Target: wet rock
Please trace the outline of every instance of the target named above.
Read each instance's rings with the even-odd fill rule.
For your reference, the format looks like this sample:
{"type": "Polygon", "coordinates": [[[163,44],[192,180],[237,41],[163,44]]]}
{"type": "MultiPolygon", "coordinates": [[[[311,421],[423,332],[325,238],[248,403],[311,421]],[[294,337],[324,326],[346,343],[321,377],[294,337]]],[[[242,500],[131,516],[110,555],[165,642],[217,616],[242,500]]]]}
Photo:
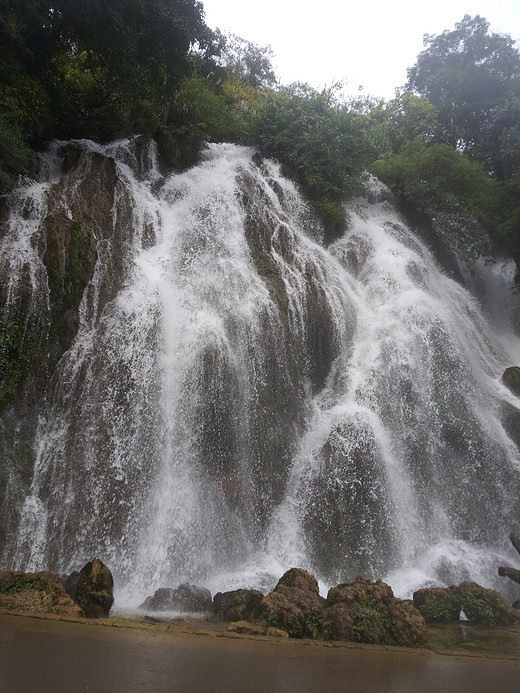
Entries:
{"type": "Polygon", "coordinates": [[[66,591],[73,600],[75,600],[77,588],[80,576],[80,571],[73,571],[70,575],[66,576],[62,576],[61,579],[66,591]]]}
{"type": "Polygon", "coordinates": [[[502,376],[502,381],[515,395],[520,396],[520,367],[514,366],[506,369],[502,376]]]}
{"type": "Polygon", "coordinates": [[[394,597],[391,588],[380,580],[373,582],[360,576],[353,582],[338,585],[330,590],[326,600],[319,595],[318,584],[314,576],[302,569],[294,568],[285,573],[273,591],[262,599],[263,621],[267,626],[285,630],[291,637],[303,637],[353,641],[374,644],[397,645],[409,647],[427,647],[428,643],[425,620],[410,600],[403,601],[394,597]]]}
{"type": "Polygon", "coordinates": [[[285,629],[292,637],[317,637],[323,634],[324,628],[324,609],[327,601],[320,596],[318,584],[316,578],[305,570],[298,568],[291,568],[281,578],[273,591],[261,600],[262,617],[269,626],[285,629]]]}
{"type": "Polygon", "coordinates": [[[112,574],[108,567],[99,559],[95,558],[94,560],[86,564],[80,572],[75,595],[75,600],[82,609],[86,618],[99,618],[108,617],[111,608],[114,600],[113,593],[114,584],[112,574]]]}
{"type": "Polygon", "coordinates": [[[252,619],[259,609],[260,603],[264,596],[261,591],[255,590],[241,589],[222,593],[222,592],[217,593],[213,599],[213,610],[215,617],[221,620],[238,621],[252,619]]]}
{"type": "Polygon", "coordinates": [[[485,588],[473,582],[464,582],[454,589],[459,598],[462,610],[471,622],[489,626],[502,625],[511,625],[514,621],[514,616],[513,609],[500,593],[494,590],[485,588]]]}
{"type": "Polygon", "coordinates": [[[501,420],[505,430],[506,430],[507,434],[520,450],[520,409],[507,402],[502,402],[501,411],[501,420]]]}
{"type": "Polygon", "coordinates": [[[458,622],[462,611],[471,622],[488,626],[503,625],[511,625],[514,621],[515,616],[512,608],[509,604],[498,592],[483,587],[474,582],[464,582],[459,585],[445,588],[437,588],[421,589],[414,593],[413,598],[414,604],[428,623],[437,622],[458,622]]]}
{"type": "Polygon", "coordinates": [[[498,568],[498,574],[503,577],[507,577],[520,585],[520,570],[512,568],[506,566],[502,566],[498,568]]]}
{"type": "Polygon", "coordinates": [[[204,612],[212,610],[213,605],[211,593],[208,589],[186,583],[183,583],[175,589],[171,588],[160,588],[155,592],[153,596],[149,596],[140,607],[149,611],[170,611],[193,612],[204,612]]]}
{"type": "Polygon", "coordinates": [[[357,577],[353,583],[343,584],[329,590],[325,618],[332,638],[341,639],[373,644],[398,645],[408,647],[428,647],[428,640],[425,621],[411,601],[396,599],[390,586],[380,580],[374,582],[362,577],[357,577]]]}
{"type": "Polygon", "coordinates": [[[380,447],[370,420],[363,415],[351,416],[347,414],[338,417],[329,432],[326,440],[318,453],[319,471],[308,478],[305,497],[302,501],[302,524],[305,534],[308,553],[314,564],[319,566],[324,579],[331,584],[336,584],[340,574],[338,556],[342,556],[351,574],[362,574],[371,569],[383,572],[385,556],[393,550],[392,524],[386,509],[392,504],[380,447]],[[371,527],[367,536],[366,527],[371,527]]]}
{"type": "Polygon", "coordinates": [[[0,608],[15,611],[24,611],[56,614],[77,617],[83,616],[82,610],[67,593],[58,575],[51,571],[44,571],[33,573],[27,573],[19,571],[0,571],[0,608]]]}
{"type": "Polygon", "coordinates": [[[461,608],[459,601],[451,588],[424,588],[416,591],[413,595],[413,603],[423,616],[427,623],[444,623],[455,622],[459,620],[461,608]]]}

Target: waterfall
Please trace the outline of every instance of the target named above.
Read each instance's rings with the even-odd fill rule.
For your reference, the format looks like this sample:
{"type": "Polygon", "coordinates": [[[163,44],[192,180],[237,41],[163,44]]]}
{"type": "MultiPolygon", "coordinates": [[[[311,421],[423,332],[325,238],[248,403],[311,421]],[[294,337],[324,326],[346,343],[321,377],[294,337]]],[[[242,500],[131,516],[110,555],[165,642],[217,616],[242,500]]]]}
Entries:
{"type": "Polygon", "coordinates": [[[372,180],[367,196],[348,207],[348,231],[326,249],[319,222],[277,164],[235,145],[211,145],[194,169],[163,177],[153,148],[133,140],[102,146],[89,142],[57,143],[45,157],[41,182],[27,181],[10,198],[0,249],[5,325],[21,318],[38,337],[16,393],[3,405],[1,427],[4,444],[0,491],[5,514],[0,555],[2,567],[72,571],[97,555],[113,569],[118,603],[135,604],[159,587],[190,581],[218,590],[240,587],[271,588],[284,570],[295,565],[311,570],[325,587],[361,575],[384,578],[401,597],[421,586],[452,584],[467,578],[507,592],[496,573],[498,564],[513,561],[507,536],[520,520],[520,453],[503,426],[504,407],[517,407],[516,397],[501,383],[501,375],[519,352],[508,272],[475,268],[489,292],[470,291],[442,272],[431,252],[399,218],[384,187],[372,180]],[[508,314],[494,323],[490,293],[508,305],[508,314]]]}

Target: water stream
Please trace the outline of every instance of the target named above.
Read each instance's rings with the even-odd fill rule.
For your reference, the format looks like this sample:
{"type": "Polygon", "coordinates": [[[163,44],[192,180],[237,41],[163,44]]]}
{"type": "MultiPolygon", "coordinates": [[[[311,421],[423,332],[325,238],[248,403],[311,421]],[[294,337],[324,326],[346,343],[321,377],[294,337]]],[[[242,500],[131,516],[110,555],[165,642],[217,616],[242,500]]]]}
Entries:
{"type": "Polygon", "coordinates": [[[143,169],[131,141],[102,147],[82,141],[83,157],[74,171],[60,170],[59,148],[47,157],[46,179],[20,188],[0,251],[0,261],[11,277],[8,304],[16,307],[18,283],[31,281],[34,310],[44,320],[51,300],[40,241],[50,198],[71,218],[82,177],[91,175],[98,156],[115,158],[117,183],[108,223],[114,228],[96,235],[96,262],[79,307],[77,334],[47,378],[34,406],[22,474],[12,407],[4,412],[6,507],[15,508],[0,559],[4,566],[25,569],[51,568],[66,574],[97,555],[114,571],[118,604],[135,604],[159,587],[187,581],[207,585],[212,591],[242,587],[271,588],[286,568],[296,565],[315,573],[323,587],[361,575],[387,580],[401,597],[427,584],[453,584],[468,578],[507,593],[508,587],[496,574],[498,564],[515,562],[507,537],[520,523],[520,453],[502,425],[503,403],[518,404],[500,379],[505,368],[520,361],[511,265],[508,261],[466,269],[467,289],[443,272],[430,251],[400,219],[382,186],[373,181],[368,196],[350,206],[348,233],[325,249],[319,225],[293,186],[273,162],[259,160],[251,150],[230,145],[211,145],[198,167],[163,179],[150,149],[143,169]]]}

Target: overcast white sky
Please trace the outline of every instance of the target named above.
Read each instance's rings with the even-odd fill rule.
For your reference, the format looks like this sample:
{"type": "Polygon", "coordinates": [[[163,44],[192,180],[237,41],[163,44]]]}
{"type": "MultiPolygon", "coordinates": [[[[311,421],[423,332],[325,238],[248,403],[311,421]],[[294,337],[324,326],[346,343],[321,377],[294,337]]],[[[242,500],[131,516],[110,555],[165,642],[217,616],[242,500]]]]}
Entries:
{"type": "Polygon", "coordinates": [[[284,85],[297,81],[307,82],[317,88],[330,85],[339,80],[346,81],[345,94],[356,95],[361,84],[364,93],[393,99],[396,89],[406,82],[406,69],[414,64],[418,54],[423,48],[423,34],[440,34],[444,29],[450,29],[467,14],[474,16],[478,14],[486,18],[494,32],[510,34],[520,49],[520,0],[386,0],[357,0],[351,3],[338,0],[255,0],[247,2],[243,0],[202,0],[208,26],[238,35],[258,45],[270,44],[275,54],[274,63],[278,77],[284,85]]]}

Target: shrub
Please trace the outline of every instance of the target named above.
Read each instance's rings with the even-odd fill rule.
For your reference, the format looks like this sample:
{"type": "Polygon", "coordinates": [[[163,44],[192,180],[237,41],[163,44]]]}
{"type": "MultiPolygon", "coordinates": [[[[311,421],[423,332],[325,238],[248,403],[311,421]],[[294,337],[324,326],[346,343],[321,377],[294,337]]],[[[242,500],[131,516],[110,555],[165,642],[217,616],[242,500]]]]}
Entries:
{"type": "Polygon", "coordinates": [[[255,142],[259,144],[264,154],[277,158],[282,163],[287,174],[295,180],[323,221],[329,238],[338,234],[344,222],[344,214],[340,204],[360,189],[360,179],[368,161],[368,148],[358,114],[350,112],[335,100],[334,89],[317,92],[307,85],[297,84],[270,93],[257,109],[253,121],[252,132],[255,142]]]}

